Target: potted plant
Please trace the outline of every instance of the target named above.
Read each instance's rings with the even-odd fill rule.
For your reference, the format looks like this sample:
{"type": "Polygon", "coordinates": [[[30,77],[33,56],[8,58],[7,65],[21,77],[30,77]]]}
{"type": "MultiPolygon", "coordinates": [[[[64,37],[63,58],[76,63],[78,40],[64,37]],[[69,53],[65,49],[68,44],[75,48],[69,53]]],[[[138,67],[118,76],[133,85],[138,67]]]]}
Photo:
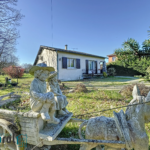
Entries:
{"type": "Polygon", "coordinates": [[[17,82],[16,82],[9,83],[13,86],[17,86],[18,83],[17,82]]]}

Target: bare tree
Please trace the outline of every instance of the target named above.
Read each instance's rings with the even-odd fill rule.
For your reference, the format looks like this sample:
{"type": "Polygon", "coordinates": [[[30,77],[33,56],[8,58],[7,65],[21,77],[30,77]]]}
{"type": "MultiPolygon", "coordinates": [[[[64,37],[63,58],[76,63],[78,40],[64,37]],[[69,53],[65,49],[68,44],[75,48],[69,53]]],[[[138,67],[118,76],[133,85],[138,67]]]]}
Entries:
{"type": "Polygon", "coordinates": [[[3,68],[11,66],[18,66],[18,62],[19,60],[17,56],[16,58],[16,56],[12,54],[13,55],[8,55],[7,57],[3,56],[1,57],[0,62],[0,72],[3,72],[2,69],[3,68]]]}
{"type": "Polygon", "coordinates": [[[23,64],[22,65],[23,69],[24,68],[26,73],[29,73],[29,71],[33,65],[31,64],[25,63],[23,64]]]}
{"type": "Polygon", "coordinates": [[[12,62],[12,60],[17,59],[15,55],[14,57],[14,52],[16,51],[15,47],[17,38],[19,38],[19,32],[17,30],[17,26],[21,25],[20,24],[21,19],[24,17],[20,12],[20,11],[15,9],[14,7],[17,3],[18,0],[0,0],[0,61],[1,65],[0,66],[4,66],[1,64],[7,64],[5,63],[9,61],[7,60],[11,60],[8,62],[12,62]]]}

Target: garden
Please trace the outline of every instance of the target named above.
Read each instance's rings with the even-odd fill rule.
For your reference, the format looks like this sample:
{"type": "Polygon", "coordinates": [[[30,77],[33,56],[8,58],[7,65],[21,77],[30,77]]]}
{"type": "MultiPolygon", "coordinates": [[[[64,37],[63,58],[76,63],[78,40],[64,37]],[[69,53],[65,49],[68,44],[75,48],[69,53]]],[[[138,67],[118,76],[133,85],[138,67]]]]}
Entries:
{"type": "MultiPolygon", "coordinates": [[[[142,95],[146,95],[150,89],[150,83],[143,78],[133,77],[120,77],[114,76],[116,77],[98,78],[88,79],[76,81],[68,81],[60,83],[61,91],[62,89],[63,94],[67,96],[68,103],[67,109],[71,112],[73,112],[73,117],[81,119],[88,119],[91,117],[103,115],[103,116],[112,117],[113,115],[113,111],[119,112],[122,106],[126,106],[132,99],[132,90],[134,85],[138,83],[142,95]],[[107,111],[101,111],[105,109],[112,109],[107,111]]],[[[20,78],[18,78],[18,82],[17,86],[12,86],[9,82],[7,86],[0,87],[0,96],[13,92],[18,95],[21,95],[21,98],[13,102],[1,107],[1,109],[7,109],[11,110],[12,109],[11,105],[16,110],[20,112],[26,112],[30,110],[30,98],[29,94],[30,84],[34,77],[29,74],[25,74],[20,78]]],[[[62,131],[58,137],[71,137],[78,138],[78,131],[79,123],[68,123],[62,131]]],[[[68,150],[72,149],[77,150],[79,149],[79,145],[59,145],[53,147],[55,150],[57,146],[57,148],[63,150],[68,150]]],[[[0,83],[5,83],[5,79],[8,75],[0,75],[0,83]]],[[[149,126],[147,123],[146,127],[148,134],[150,131],[149,126]]],[[[12,78],[11,82],[17,82],[17,78],[12,78]]],[[[4,100],[9,99],[6,97],[4,100]]],[[[125,111],[125,107],[122,109],[125,111]]]]}

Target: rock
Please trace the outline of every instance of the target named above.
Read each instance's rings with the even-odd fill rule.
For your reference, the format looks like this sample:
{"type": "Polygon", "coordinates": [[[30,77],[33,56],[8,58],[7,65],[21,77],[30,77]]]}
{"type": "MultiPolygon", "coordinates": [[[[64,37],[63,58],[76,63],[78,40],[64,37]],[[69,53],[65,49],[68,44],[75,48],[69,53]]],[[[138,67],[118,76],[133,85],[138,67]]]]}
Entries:
{"type": "Polygon", "coordinates": [[[29,95],[30,95],[29,92],[24,92],[24,94],[29,95]]]}
{"type": "Polygon", "coordinates": [[[70,92],[68,93],[73,93],[74,91],[74,89],[72,89],[68,91],[70,92]]]}
{"type": "Polygon", "coordinates": [[[22,110],[25,109],[25,106],[20,107],[22,106],[20,106],[17,108],[22,110]]]}
{"type": "Polygon", "coordinates": [[[15,108],[13,106],[9,106],[9,109],[14,110],[15,108]]]}
{"type": "Polygon", "coordinates": [[[20,98],[22,96],[18,95],[12,95],[11,98],[20,98]]]}

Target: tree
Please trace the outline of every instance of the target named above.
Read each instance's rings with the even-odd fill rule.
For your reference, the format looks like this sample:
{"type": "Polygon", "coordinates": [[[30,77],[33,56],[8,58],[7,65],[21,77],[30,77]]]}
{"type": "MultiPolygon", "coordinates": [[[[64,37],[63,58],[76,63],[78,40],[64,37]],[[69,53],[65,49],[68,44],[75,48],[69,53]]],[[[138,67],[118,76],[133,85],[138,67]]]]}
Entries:
{"type": "Polygon", "coordinates": [[[21,78],[22,77],[24,73],[24,69],[22,67],[11,66],[3,68],[3,72],[8,75],[12,78],[21,78]]]}
{"type": "Polygon", "coordinates": [[[142,48],[140,48],[140,46],[138,42],[136,41],[134,41],[136,40],[131,38],[129,39],[122,44],[123,46],[123,48],[120,48],[115,50],[115,54],[117,55],[118,60],[126,61],[126,63],[130,63],[130,61],[132,61],[138,58],[139,58],[139,61],[142,57],[146,57],[146,58],[150,56],[150,38],[149,40],[145,40],[142,44],[142,48]]]}
{"type": "MultiPolygon", "coordinates": [[[[115,65],[119,67],[120,65],[120,71],[122,66],[122,71],[125,70],[131,73],[131,74],[135,73],[139,73],[143,75],[146,74],[146,70],[149,66],[150,62],[150,39],[146,40],[142,43],[142,46],[140,46],[138,42],[134,39],[130,38],[122,44],[123,46],[123,48],[116,49],[115,52],[116,56],[118,61],[114,62],[115,63],[109,66],[110,67],[114,67],[115,65]]],[[[118,73],[118,70],[117,71],[118,73]]]]}
{"type": "Polygon", "coordinates": [[[142,47],[145,52],[150,52],[150,39],[146,40],[145,40],[142,45],[144,45],[142,47]]]}
{"type": "Polygon", "coordinates": [[[22,65],[23,69],[24,68],[26,73],[29,73],[29,71],[33,65],[31,64],[25,63],[23,64],[22,65]]]}
{"type": "MultiPolygon", "coordinates": [[[[148,32],[148,35],[150,39],[150,30],[146,31],[148,32]]],[[[150,27],[149,26],[149,28],[150,28],[150,27]]]]}
{"type": "Polygon", "coordinates": [[[7,67],[11,65],[16,66],[18,66],[18,61],[19,61],[17,57],[16,56],[12,54],[13,55],[8,55],[7,57],[5,56],[6,57],[2,56],[1,58],[0,65],[0,70],[1,72],[2,68],[7,67]]]}
{"type": "MultiPolygon", "coordinates": [[[[13,6],[15,6],[17,4],[17,0],[0,0],[0,63],[2,67],[4,63],[6,63],[5,59],[10,59],[16,57],[15,55],[14,57],[14,52],[16,51],[15,47],[17,38],[19,38],[19,32],[17,30],[17,26],[18,26],[21,24],[19,23],[24,16],[20,13],[20,11],[15,9],[13,6]]],[[[9,62],[11,62],[10,60],[9,62]]]]}

